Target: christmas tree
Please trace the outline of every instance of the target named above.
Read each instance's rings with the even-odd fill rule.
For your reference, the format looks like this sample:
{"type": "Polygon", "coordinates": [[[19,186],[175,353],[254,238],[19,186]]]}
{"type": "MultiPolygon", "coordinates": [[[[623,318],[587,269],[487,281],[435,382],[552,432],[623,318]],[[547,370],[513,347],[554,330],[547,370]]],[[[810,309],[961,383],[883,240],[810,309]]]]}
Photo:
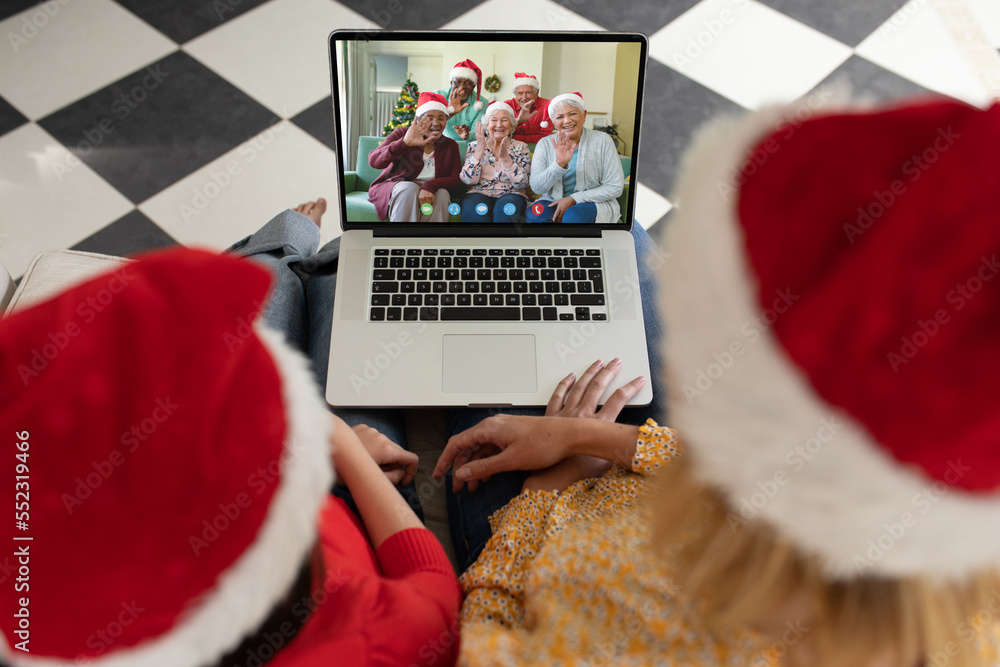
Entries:
{"type": "Polygon", "coordinates": [[[408,78],[401,91],[392,114],[391,121],[384,126],[382,136],[387,136],[396,128],[402,126],[407,126],[412,123],[415,115],[416,105],[419,94],[419,90],[416,84],[410,79],[408,73],[408,78]]]}

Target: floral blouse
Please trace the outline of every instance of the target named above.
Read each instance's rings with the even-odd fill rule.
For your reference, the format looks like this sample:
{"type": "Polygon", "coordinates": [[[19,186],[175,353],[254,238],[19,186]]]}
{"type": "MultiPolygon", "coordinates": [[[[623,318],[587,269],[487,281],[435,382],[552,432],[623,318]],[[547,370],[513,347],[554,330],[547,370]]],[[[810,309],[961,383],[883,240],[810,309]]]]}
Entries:
{"type": "Polygon", "coordinates": [[[526,143],[516,140],[512,140],[508,149],[509,154],[513,160],[513,168],[505,167],[487,145],[481,162],[475,156],[477,141],[473,141],[468,145],[464,167],[460,173],[460,180],[470,186],[468,192],[481,194],[495,198],[511,193],[527,196],[526,192],[529,182],[531,157],[526,143]]]}

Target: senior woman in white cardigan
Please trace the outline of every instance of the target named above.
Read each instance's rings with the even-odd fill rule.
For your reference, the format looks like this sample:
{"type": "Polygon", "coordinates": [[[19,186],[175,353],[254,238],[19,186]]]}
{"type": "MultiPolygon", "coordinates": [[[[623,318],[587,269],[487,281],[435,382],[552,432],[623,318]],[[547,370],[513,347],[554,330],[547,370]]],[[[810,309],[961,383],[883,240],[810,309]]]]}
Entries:
{"type": "Polygon", "coordinates": [[[585,128],[586,108],[580,93],[566,93],[554,97],[549,104],[549,113],[555,132],[537,143],[531,164],[530,185],[533,192],[542,193],[540,199],[529,207],[526,216],[527,222],[598,223],[614,223],[619,221],[620,211],[617,199],[623,191],[624,179],[620,159],[611,137],[604,133],[585,128]]]}

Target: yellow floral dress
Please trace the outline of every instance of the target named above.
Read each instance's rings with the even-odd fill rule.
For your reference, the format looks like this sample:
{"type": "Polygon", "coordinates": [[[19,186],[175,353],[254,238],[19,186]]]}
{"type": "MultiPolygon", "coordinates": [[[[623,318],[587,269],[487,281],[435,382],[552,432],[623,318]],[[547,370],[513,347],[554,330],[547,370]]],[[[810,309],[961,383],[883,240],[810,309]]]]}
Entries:
{"type": "Polygon", "coordinates": [[[720,638],[712,635],[701,623],[694,605],[686,602],[669,572],[669,565],[657,560],[648,546],[647,520],[638,504],[647,476],[669,466],[681,451],[674,432],[651,421],[641,427],[631,470],[614,467],[599,478],[579,481],[562,492],[526,491],[491,517],[493,536],[477,561],[461,578],[463,593],[460,665],[698,665],[733,665],[759,667],[780,664],[770,647],[750,632],[720,638]]]}

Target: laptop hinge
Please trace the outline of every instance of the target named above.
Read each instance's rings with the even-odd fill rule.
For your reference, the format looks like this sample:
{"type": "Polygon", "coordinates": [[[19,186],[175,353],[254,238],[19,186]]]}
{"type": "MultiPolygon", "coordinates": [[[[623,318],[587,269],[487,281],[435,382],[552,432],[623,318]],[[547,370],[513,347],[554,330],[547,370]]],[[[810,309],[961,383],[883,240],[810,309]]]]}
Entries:
{"type": "Polygon", "coordinates": [[[528,225],[498,226],[469,226],[453,223],[446,225],[414,225],[382,227],[372,229],[373,238],[397,238],[460,237],[474,238],[478,237],[543,238],[601,238],[602,228],[589,225],[569,225],[547,226],[543,229],[536,225],[528,225]]]}

